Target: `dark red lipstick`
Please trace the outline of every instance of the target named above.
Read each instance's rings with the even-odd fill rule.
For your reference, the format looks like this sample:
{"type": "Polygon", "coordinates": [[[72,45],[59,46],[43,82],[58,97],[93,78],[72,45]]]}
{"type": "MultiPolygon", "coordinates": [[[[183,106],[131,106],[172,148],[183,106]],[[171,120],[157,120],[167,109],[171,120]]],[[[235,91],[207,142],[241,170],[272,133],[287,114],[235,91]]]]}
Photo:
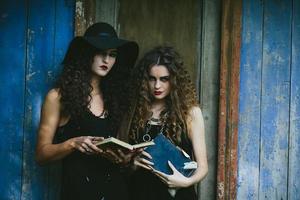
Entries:
{"type": "Polygon", "coordinates": [[[160,91],[156,91],[155,90],[154,95],[158,96],[159,95],[163,93],[160,91]]]}
{"type": "Polygon", "coordinates": [[[107,70],[109,68],[107,66],[103,65],[102,65],[99,67],[103,70],[107,70]]]}

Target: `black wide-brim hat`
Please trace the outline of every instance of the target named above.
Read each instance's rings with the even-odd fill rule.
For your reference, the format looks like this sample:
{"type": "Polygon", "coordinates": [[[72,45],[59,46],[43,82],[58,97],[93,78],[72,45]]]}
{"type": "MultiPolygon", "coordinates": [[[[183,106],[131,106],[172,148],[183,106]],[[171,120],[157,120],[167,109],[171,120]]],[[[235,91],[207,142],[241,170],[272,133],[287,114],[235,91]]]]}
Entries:
{"type": "Polygon", "coordinates": [[[83,41],[87,43],[93,47],[99,50],[113,49],[117,49],[118,52],[117,59],[119,65],[130,65],[127,67],[129,67],[133,66],[138,56],[139,48],[137,43],[136,42],[123,39],[119,38],[114,28],[109,24],[103,22],[99,22],[90,26],[85,32],[83,36],[78,36],[73,39],[74,41],[79,40],[83,41]]]}

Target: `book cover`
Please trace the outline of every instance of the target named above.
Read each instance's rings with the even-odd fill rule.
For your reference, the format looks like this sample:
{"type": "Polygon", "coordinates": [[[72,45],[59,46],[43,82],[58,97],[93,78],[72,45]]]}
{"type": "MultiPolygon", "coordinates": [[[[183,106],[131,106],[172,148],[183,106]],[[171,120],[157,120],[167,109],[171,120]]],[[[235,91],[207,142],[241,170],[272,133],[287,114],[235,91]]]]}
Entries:
{"type": "Polygon", "coordinates": [[[197,167],[197,163],[191,160],[191,158],[182,150],[181,150],[175,146],[172,142],[161,133],[160,133],[154,138],[153,142],[154,140],[155,145],[147,147],[145,150],[147,152],[152,156],[152,160],[151,160],[154,164],[154,169],[155,169],[169,175],[173,173],[171,168],[169,167],[168,162],[169,161],[173,164],[176,169],[182,174],[187,177],[190,177],[196,169],[197,167]]]}
{"type": "Polygon", "coordinates": [[[109,149],[113,150],[114,151],[119,149],[123,151],[133,150],[136,149],[143,148],[149,146],[154,145],[154,143],[153,141],[145,142],[133,145],[130,144],[113,137],[110,137],[96,143],[95,145],[104,150],[109,149]]]}

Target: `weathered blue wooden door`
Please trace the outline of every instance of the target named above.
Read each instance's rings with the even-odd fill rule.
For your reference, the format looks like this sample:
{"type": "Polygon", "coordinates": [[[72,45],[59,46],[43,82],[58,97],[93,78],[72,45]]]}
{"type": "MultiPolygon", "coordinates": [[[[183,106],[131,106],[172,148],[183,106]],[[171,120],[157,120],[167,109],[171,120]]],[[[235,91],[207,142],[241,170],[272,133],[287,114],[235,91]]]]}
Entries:
{"type": "Polygon", "coordinates": [[[41,104],[45,94],[52,85],[55,78],[60,69],[60,63],[70,40],[73,36],[74,28],[74,20],[75,0],[47,0],[43,1],[37,0],[17,1],[19,0],[6,0],[0,2],[0,67],[1,71],[0,76],[0,139],[0,199],[38,199],[56,199],[58,192],[57,184],[52,183],[56,173],[54,167],[40,167],[35,162],[34,155],[37,131],[40,113],[41,104]]]}
{"type": "Polygon", "coordinates": [[[237,199],[267,199],[274,200],[280,199],[300,200],[300,55],[300,0],[277,1],[243,0],[243,23],[240,77],[239,123],[238,178],[237,199]]]}

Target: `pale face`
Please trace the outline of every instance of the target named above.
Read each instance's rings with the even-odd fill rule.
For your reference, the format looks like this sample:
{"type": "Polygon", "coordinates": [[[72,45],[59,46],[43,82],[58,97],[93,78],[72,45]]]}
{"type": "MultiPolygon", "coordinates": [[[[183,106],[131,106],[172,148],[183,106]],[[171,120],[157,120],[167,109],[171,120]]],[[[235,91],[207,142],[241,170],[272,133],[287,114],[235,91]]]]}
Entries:
{"type": "Polygon", "coordinates": [[[117,54],[117,50],[115,49],[107,49],[95,55],[93,61],[91,69],[94,74],[98,76],[103,77],[107,75],[115,63],[117,54]]]}
{"type": "Polygon", "coordinates": [[[154,65],[150,70],[149,77],[148,86],[149,84],[150,91],[155,100],[162,100],[169,95],[171,87],[170,82],[170,74],[167,68],[163,65],[154,65]]]}

